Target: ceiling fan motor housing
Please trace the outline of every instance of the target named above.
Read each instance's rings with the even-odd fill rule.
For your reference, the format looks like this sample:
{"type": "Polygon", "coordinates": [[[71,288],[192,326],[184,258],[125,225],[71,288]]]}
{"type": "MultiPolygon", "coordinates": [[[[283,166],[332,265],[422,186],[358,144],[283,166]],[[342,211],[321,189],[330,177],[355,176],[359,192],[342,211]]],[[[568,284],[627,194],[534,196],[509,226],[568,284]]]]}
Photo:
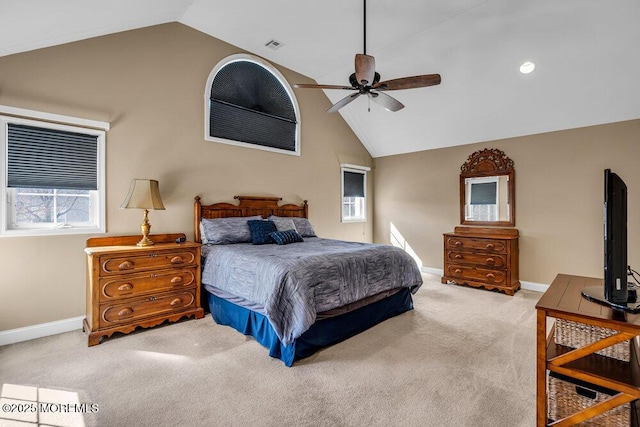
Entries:
{"type": "MultiPolygon", "coordinates": [[[[359,83],[357,80],[356,75],[357,74],[353,73],[349,76],[349,81],[353,88],[359,89],[361,85],[359,83]]],[[[377,72],[375,72],[374,77],[374,81],[370,84],[366,86],[369,87],[379,82],[380,80],[380,74],[377,72]]]]}

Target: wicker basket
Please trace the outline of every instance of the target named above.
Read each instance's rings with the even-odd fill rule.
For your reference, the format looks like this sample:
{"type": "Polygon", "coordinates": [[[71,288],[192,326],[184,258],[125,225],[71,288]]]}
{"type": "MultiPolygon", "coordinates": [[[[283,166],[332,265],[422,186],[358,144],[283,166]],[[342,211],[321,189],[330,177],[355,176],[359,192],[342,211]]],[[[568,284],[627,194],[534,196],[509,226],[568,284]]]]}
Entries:
{"type": "MultiPolygon", "coordinates": [[[[596,386],[571,379],[565,377],[559,378],[554,375],[549,375],[548,382],[548,419],[555,421],[562,419],[605,400],[616,392],[604,389],[602,389],[596,386]]],[[[579,426],[586,427],[629,427],[631,420],[631,405],[628,403],[614,408],[604,413],[579,424],[579,426]]]]}
{"type": "MultiPolygon", "coordinates": [[[[616,334],[617,331],[605,328],[562,319],[556,319],[554,343],[574,348],[579,348],[610,336],[616,334]]],[[[630,358],[630,341],[625,341],[595,352],[600,355],[629,362],[630,358]]]]}

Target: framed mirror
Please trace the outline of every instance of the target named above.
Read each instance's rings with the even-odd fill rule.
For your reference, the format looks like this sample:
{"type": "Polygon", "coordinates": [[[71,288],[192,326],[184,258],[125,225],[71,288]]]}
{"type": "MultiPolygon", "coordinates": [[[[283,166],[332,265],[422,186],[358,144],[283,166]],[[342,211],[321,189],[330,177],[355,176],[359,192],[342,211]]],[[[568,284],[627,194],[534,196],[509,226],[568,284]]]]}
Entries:
{"type": "Polygon", "coordinates": [[[515,226],[515,173],[513,161],[500,150],[496,149],[485,149],[474,152],[461,167],[460,182],[460,211],[461,225],[515,226]]]}

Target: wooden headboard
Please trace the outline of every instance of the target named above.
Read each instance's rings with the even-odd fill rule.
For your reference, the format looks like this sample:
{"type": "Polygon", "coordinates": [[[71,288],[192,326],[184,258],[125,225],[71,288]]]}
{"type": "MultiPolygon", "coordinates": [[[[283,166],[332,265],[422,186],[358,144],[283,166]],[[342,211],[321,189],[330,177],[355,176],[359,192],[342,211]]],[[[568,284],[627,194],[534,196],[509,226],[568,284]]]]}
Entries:
{"type": "Polygon", "coordinates": [[[275,197],[245,196],[234,196],[234,199],[239,200],[239,205],[224,202],[207,205],[202,205],[200,196],[196,196],[194,204],[194,238],[196,242],[201,243],[200,226],[200,222],[202,218],[206,219],[232,217],[239,217],[261,215],[265,218],[271,215],[286,217],[299,217],[308,218],[308,207],[307,200],[304,200],[302,205],[288,204],[279,206],[278,203],[283,198],[275,197]]]}

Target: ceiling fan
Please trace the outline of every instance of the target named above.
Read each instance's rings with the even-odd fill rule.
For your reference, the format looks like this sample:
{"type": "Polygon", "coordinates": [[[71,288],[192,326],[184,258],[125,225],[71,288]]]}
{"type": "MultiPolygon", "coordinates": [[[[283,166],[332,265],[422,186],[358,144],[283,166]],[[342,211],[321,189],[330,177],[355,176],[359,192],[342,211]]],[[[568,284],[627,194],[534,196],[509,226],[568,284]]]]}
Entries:
{"type": "Polygon", "coordinates": [[[335,112],[353,101],[361,95],[365,95],[388,110],[394,112],[404,108],[403,104],[391,96],[387,95],[384,91],[418,88],[439,85],[442,77],[438,74],[421,75],[399,78],[380,82],[380,74],[375,71],[375,61],[374,57],[366,54],[366,0],[363,0],[364,6],[363,10],[364,20],[364,45],[363,54],[355,54],[355,72],[348,77],[351,86],[310,84],[295,84],[294,88],[329,89],[336,89],[356,91],[339,101],[326,111],[330,113],[335,112]]]}

